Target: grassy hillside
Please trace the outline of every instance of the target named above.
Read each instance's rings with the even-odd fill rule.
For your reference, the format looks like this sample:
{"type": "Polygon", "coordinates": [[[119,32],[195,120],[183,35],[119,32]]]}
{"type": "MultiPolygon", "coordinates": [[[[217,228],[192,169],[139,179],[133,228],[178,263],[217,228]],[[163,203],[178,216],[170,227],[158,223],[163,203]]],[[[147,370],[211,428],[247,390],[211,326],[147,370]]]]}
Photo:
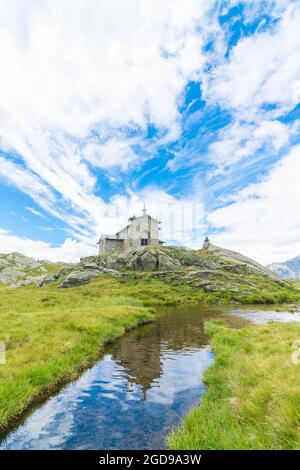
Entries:
{"type": "MultiPolygon", "coordinates": [[[[207,250],[194,250],[172,247],[148,247],[132,250],[119,254],[108,254],[83,258],[80,263],[70,265],[49,263],[42,261],[37,261],[17,253],[9,255],[0,255],[0,283],[20,288],[31,284],[44,288],[50,284],[54,287],[71,288],[91,283],[90,295],[104,295],[129,295],[144,301],[147,305],[172,304],[183,302],[199,302],[212,303],[216,302],[263,303],[294,303],[300,301],[300,291],[299,286],[281,279],[260,264],[238,253],[211,245],[207,250]]],[[[40,293],[33,296],[38,298],[40,293]]]]}
{"type": "MultiPolygon", "coordinates": [[[[258,303],[266,304],[279,303],[300,303],[300,291],[298,287],[288,283],[281,284],[263,275],[251,274],[244,276],[237,276],[231,273],[224,273],[221,278],[217,277],[215,281],[211,281],[207,275],[204,283],[192,270],[186,270],[170,272],[164,277],[160,277],[160,273],[156,274],[141,272],[128,272],[124,275],[119,277],[106,275],[98,278],[84,286],[67,289],[62,296],[67,298],[69,294],[79,288],[78,294],[85,292],[84,296],[113,295],[125,295],[141,300],[146,306],[167,305],[174,305],[184,303],[228,303],[232,302],[245,304],[258,303]],[[216,282],[212,287],[211,282],[216,282]]],[[[51,288],[59,286],[59,280],[51,286],[49,292],[54,292],[51,288]]],[[[43,294],[34,294],[38,296],[43,294]]]]}
{"type": "Polygon", "coordinates": [[[6,343],[7,351],[7,365],[0,365],[0,428],[4,428],[12,419],[20,414],[37,398],[46,394],[65,381],[75,378],[81,370],[97,357],[104,343],[124,333],[125,329],[133,326],[142,321],[152,319],[153,315],[140,301],[119,296],[91,296],[83,290],[79,292],[54,289],[48,291],[31,287],[15,289],[0,286],[0,339],[6,343]]]}
{"type": "Polygon", "coordinates": [[[300,449],[300,363],[296,364],[297,357],[292,358],[292,354],[296,352],[297,342],[300,338],[300,324],[272,324],[259,326],[251,325],[239,330],[233,330],[217,322],[209,322],[206,329],[212,335],[212,346],[216,356],[215,364],[208,371],[205,378],[209,391],[203,398],[200,406],[189,413],[183,422],[183,426],[171,435],[169,442],[170,449],[300,449]]]}

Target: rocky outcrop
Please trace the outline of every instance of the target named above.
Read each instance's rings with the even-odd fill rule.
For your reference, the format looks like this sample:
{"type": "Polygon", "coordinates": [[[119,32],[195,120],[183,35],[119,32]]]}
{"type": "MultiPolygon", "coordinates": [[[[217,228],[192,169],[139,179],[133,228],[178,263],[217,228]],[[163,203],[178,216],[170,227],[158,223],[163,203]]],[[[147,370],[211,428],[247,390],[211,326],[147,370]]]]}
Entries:
{"type": "Polygon", "coordinates": [[[25,275],[24,271],[22,271],[13,266],[10,266],[5,268],[0,271],[0,283],[7,284],[9,285],[16,282],[19,279],[25,275]]]}
{"type": "Polygon", "coordinates": [[[210,244],[208,248],[205,251],[215,256],[221,261],[232,263],[225,269],[230,269],[238,271],[243,269],[247,271],[252,273],[265,275],[273,277],[277,277],[274,273],[267,268],[255,261],[239,253],[210,244]]]}
{"type": "Polygon", "coordinates": [[[39,287],[43,287],[54,282],[61,288],[68,288],[82,285],[102,276],[125,276],[129,278],[144,276],[161,280],[166,283],[176,286],[184,285],[201,289],[207,292],[242,292],[246,294],[250,293],[254,286],[251,275],[255,274],[270,279],[274,282],[284,286],[286,283],[269,270],[258,263],[238,253],[215,246],[211,245],[203,250],[191,250],[186,248],[170,247],[146,247],[129,250],[123,253],[109,254],[82,258],[78,264],[60,265],[56,272],[47,272],[47,265],[16,253],[9,255],[0,255],[0,281],[14,287],[18,287],[34,283],[39,287]]]}
{"type": "Polygon", "coordinates": [[[175,257],[171,257],[171,256],[167,254],[161,253],[158,257],[158,264],[157,268],[158,270],[173,269],[179,268],[181,266],[181,262],[177,259],[175,257]]]}
{"type": "Polygon", "coordinates": [[[97,269],[105,267],[105,268],[117,270],[127,270],[149,272],[168,269],[174,269],[179,267],[183,264],[176,257],[171,255],[163,248],[160,249],[148,247],[135,250],[129,250],[123,253],[115,255],[91,257],[82,258],[80,264],[85,269],[97,269]]]}
{"type": "Polygon", "coordinates": [[[65,288],[79,286],[85,284],[94,279],[103,275],[120,275],[120,273],[116,271],[109,269],[104,268],[100,269],[96,269],[76,270],[70,272],[62,281],[58,287],[65,288]]]}
{"type": "Polygon", "coordinates": [[[12,266],[17,266],[21,269],[40,269],[42,265],[37,261],[20,253],[15,252],[10,254],[4,255],[5,254],[0,255],[0,267],[3,266],[9,267],[12,266]]]}
{"type": "Polygon", "coordinates": [[[32,284],[39,285],[42,283],[45,277],[46,276],[42,276],[32,277],[30,276],[25,279],[23,279],[15,283],[10,284],[11,287],[20,287],[32,284]]]}
{"type": "Polygon", "coordinates": [[[56,274],[44,276],[42,278],[38,283],[38,287],[43,287],[47,285],[51,284],[60,278],[61,273],[58,273],[56,274]]]}
{"type": "Polygon", "coordinates": [[[19,253],[12,253],[10,254],[0,254],[0,283],[16,287],[23,286],[32,283],[38,284],[42,279],[43,275],[48,273],[44,264],[51,265],[51,263],[38,261],[19,253]]]}

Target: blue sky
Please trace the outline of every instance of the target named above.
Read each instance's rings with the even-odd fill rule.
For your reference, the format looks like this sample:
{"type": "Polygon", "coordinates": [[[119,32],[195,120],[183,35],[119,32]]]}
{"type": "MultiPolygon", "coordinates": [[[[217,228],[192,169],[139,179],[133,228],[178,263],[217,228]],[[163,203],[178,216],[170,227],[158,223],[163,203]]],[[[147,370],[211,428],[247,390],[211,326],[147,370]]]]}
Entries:
{"type": "Polygon", "coordinates": [[[264,263],[283,260],[300,254],[300,35],[300,2],[276,0],[269,1],[151,0],[99,0],[2,0],[0,4],[0,95],[0,240],[2,252],[19,251],[31,256],[55,260],[76,261],[81,256],[97,253],[96,243],[101,233],[114,233],[126,223],[129,216],[140,213],[145,201],[148,212],[162,220],[162,237],[165,242],[199,248],[206,233],[215,244],[242,252],[264,263]]]}

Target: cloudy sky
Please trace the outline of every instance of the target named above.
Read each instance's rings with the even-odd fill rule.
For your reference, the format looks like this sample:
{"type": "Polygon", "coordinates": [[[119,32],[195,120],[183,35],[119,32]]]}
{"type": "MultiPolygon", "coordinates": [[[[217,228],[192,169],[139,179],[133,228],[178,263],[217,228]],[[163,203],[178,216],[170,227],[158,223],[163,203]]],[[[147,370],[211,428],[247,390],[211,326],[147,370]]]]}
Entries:
{"type": "Polygon", "coordinates": [[[242,252],[264,263],[285,260],[300,253],[300,1],[276,0],[253,1],[177,0],[0,0],[0,252],[20,251],[31,256],[56,260],[75,261],[81,256],[97,253],[96,243],[101,233],[113,233],[126,224],[128,217],[140,213],[145,201],[149,213],[161,219],[163,228],[161,236],[164,241],[196,248],[201,246],[204,234],[209,234],[213,243],[242,252]]]}

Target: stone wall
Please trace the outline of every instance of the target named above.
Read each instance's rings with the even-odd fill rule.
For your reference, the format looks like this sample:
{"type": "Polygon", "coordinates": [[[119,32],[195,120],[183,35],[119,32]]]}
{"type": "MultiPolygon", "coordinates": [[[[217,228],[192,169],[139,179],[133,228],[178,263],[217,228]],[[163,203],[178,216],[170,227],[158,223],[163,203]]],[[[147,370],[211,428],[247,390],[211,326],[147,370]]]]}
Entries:
{"type": "Polygon", "coordinates": [[[142,216],[133,218],[128,225],[116,234],[115,237],[102,235],[99,248],[100,255],[102,253],[114,253],[123,251],[129,249],[136,249],[141,247],[143,239],[147,240],[149,246],[159,246],[159,224],[157,220],[146,214],[142,216]]]}
{"type": "Polygon", "coordinates": [[[149,241],[149,245],[158,245],[159,236],[158,221],[154,219],[147,215],[142,216],[134,218],[130,224],[118,233],[119,237],[127,240],[125,244],[129,247],[137,247],[141,246],[141,239],[146,239],[149,241]]]}
{"type": "Polygon", "coordinates": [[[121,239],[111,239],[106,238],[102,239],[101,240],[99,247],[99,253],[101,254],[106,252],[115,253],[119,253],[123,251],[123,240],[121,239]]]}

